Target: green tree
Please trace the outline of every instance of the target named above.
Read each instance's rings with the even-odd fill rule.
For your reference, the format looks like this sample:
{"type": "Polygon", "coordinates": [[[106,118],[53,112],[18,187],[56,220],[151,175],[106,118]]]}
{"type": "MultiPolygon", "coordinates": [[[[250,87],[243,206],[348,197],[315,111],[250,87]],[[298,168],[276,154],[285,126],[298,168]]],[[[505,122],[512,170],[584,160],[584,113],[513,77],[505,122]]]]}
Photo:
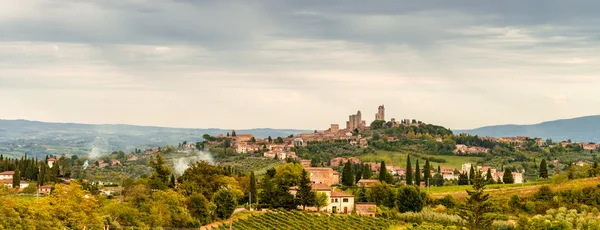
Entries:
{"type": "Polygon", "coordinates": [[[408,185],[412,185],[413,183],[413,177],[414,179],[412,167],[410,159],[410,155],[407,155],[406,172],[406,184],[408,185]]]}
{"type": "Polygon", "coordinates": [[[431,182],[432,178],[431,173],[431,168],[429,160],[427,158],[424,168],[424,176],[423,178],[425,182],[425,185],[428,187],[431,182]]]}
{"type": "Polygon", "coordinates": [[[504,171],[503,179],[503,183],[506,184],[512,184],[514,183],[514,179],[512,174],[512,170],[508,167],[506,167],[504,171]]]}
{"type": "Polygon", "coordinates": [[[548,171],[547,164],[545,159],[542,159],[540,163],[539,172],[540,179],[541,178],[547,179],[548,177],[548,171]]]}
{"type": "Polygon", "coordinates": [[[372,122],[370,126],[370,129],[374,130],[378,129],[382,129],[384,124],[385,124],[385,121],[381,120],[376,120],[372,122]]]}
{"type": "Polygon", "coordinates": [[[492,204],[489,200],[489,194],[485,194],[484,191],[485,184],[483,181],[480,170],[470,175],[473,180],[473,190],[467,190],[468,196],[465,201],[463,205],[460,207],[459,214],[465,222],[466,228],[474,230],[487,229],[491,229],[493,228],[492,224],[495,218],[495,216],[491,213],[493,210],[492,204]]]}
{"type": "Polygon", "coordinates": [[[378,141],[380,138],[380,134],[378,133],[374,133],[371,140],[374,141],[378,141]]]}
{"type": "Polygon", "coordinates": [[[379,181],[384,182],[390,183],[392,178],[391,177],[391,176],[386,168],[385,163],[383,160],[381,163],[379,177],[379,181]]]}
{"type": "Polygon", "coordinates": [[[493,176],[491,172],[491,168],[488,168],[487,172],[486,173],[486,178],[485,180],[487,184],[493,184],[494,182],[493,176]]]}
{"type": "Polygon", "coordinates": [[[400,212],[420,212],[423,208],[425,204],[424,198],[427,195],[420,191],[419,187],[413,186],[402,186],[398,191],[396,202],[397,207],[400,212]]]}
{"type": "Polygon", "coordinates": [[[169,167],[167,166],[165,161],[160,153],[157,153],[156,158],[156,160],[152,160],[150,161],[150,165],[154,170],[151,177],[150,178],[150,183],[149,183],[152,189],[156,189],[163,190],[167,189],[169,186],[169,176],[171,175],[171,171],[169,167]]]}
{"type": "Polygon", "coordinates": [[[471,165],[469,173],[469,182],[472,186],[473,182],[473,176],[475,172],[475,166],[473,165],[471,165]]]}
{"type": "Polygon", "coordinates": [[[321,211],[321,207],[323,207],[327,205],[327,200],[328,198],[326,194],[322,192],[317,192],[316,195],[316,197],[314,205],[320,211],[321,211]]]}
{"type": "Polygon", "coordinates": [[[191,196],[190,196],[187,207],[191,215],[200,222],[201,225],[204,225],[210,223],[211,221],[210,213],[209,204],[208,200],[201,194],[195,194],[191,196]]]}
{"type": "Polygon", "coordinates": [[[220,219],[224,220],[230,218],[233,213],[237,205],[236,200],[233,194],[230,190],[226,189],[221,189],[215,194],[214,201],[214,202],[217,207],[215,211],[216,216],[220,219]]]}
{"type": "Polygon", "coordinates": [[[593,167],[592,171],[593,177],[596,177],[598,173],[598,160],[596,159],[594,159],[593,167]]]}
{"type": "Polygon", "coordinates": [[[421,175],[419,166],[419,162],[417,158],[415,168],[415,184],[416,186],[420,186],[421,180],[421,175]]]}
{"type": "Polygon", "coordinates": [[[12,184],[13,188],[21,187],[20,186],[20,182],[21,178],[20,171],[19,169],[15,169],[13,177],[12,184]]]}
{"type": "Polygon", "coordinates": [[[436,173],[433,177],[433,184],[436,186],[443,186],[444,182],[443,176],[439,173],[436,173]]]}
{"type": "Polygon", "coordinates": [[[302,205],[304,211],[306,207],[307,206],[311,206],[314,204],[316,197],[315,198],[315,193],[312,192],[312,187],[311,182],[306,170],[302,170],[302,173],[298,191],[296,194],[297,204],[302,205]]]}
{"type": "Polygon", "coordinates": [[[364,164],[364,169],[363,167],[362,174],[363,172],[362,178],[367,179],[371,179],[373,176],[372,170],[369,164],[364,164]]]}
{"type": "Polygon", "coordinates": [[[384,206],[390,208],[394,208],[395,206],[395,201],[396,193],[394,189],[390,185],[385,182],[380,182],[382,183],[378,183],[370,188],[367,192],[367,196],[369,201],[371,202],[375,202],[378,206],[384,206]]]}
{"type": "Polygon", "coordinates": [[[459,174],[458,185],[467,185],[469,184],[469,180],[468,176],[464,173],[460,173],[462,174],[459,174]]]}
{"type": "Polygon", "coordinates": [[[359,192],[358,199],[357,197],[357,202],[368,202],[367,195],[367,191],[365,186],[362,186],[359,192]]]}
{"type": "Polygon", "coordinates": [[[342,184],[345,186],[353,186],[355,181],[354,176],[354,174],[351,161],[347,161],[343,169],[342,174],[342,184]]]}
{"type": "Polygon", "coordinates": [[[250,192],[251,200],[255,202],[257,201],[257,196],[258,196],[256,184],[256,180],[255,176],[254,171],[251,171],[250,178],[250,192]]]}

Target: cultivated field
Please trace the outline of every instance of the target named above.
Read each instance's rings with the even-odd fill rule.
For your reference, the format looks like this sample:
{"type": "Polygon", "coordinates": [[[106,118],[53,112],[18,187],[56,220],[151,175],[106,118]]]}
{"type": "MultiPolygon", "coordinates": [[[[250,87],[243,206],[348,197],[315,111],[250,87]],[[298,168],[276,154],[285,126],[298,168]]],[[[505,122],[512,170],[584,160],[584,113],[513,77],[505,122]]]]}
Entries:
{"type": "MultiPolygon", "coordinates": [[[[412,151],[402,152],[394,152],[379,150],[377,150],[376,153],[372,153],[363,155],[357,157],[363,162],[378,162],[385,161],[387,165],[393,165],[402,167],[406,167],[406,159],[408,153],[413,153],[412,151]]],[[[420,154],[421,156],[426,157],[434,157],[438,159],[444,159],[446,162],[443,163],[431,162],[432,167],[438,168],[436,167],[439,165],[444,168],[452,168],[461,169],[462,164],[470,162],[474,163],[482,159],[481,157],[465,156],[458,156],[436,155],[432,155],[420,154]]],[[[415,157],[410,157],[414,168],[417,158],[415,157]]],[[[422,158],[419,161],[421,169],[424,166],[425,162],[422,158]]]]}

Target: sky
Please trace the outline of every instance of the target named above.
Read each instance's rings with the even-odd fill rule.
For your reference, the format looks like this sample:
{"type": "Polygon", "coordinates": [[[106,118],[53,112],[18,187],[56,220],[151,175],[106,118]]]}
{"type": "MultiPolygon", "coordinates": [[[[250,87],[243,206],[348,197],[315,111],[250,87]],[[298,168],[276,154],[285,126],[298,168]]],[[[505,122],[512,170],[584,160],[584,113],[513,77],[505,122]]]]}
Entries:
{"type": "Polygon", "coordinates": [[[386,105],[386,120],[408,118],[459,129],[501,124],[530,124],[550,120],[600,114],[600,18],[598,1],[560,1],[556,0],[504,1],[410,1],[296,0],[284,1],[226,0],[204,1],[182,0],[26,0],[22,1],[0,0],[0,115],[0,119],[24,119],[44,121],[101,124],[128,124],[196,128],[265,128],[327,129],[332,122],[344,127],[349,114],[360,110],[368,124],[374,119],[379,105],[386,105]]]}

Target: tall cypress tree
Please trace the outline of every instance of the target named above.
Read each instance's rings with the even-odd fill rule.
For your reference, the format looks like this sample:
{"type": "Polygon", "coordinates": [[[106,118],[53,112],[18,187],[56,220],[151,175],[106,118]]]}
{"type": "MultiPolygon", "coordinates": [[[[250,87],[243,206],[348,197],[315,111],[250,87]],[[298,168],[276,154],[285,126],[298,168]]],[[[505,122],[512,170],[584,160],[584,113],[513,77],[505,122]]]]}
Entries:
{"type": "Polygon", "coordinates": [[[542,159],[540,163],[539,170],[539,174],[540,178],[548,179],[548,171],[547,164],[545,159],[542,159]]]}
{"type": "Polygon", "coordinates": [[[254,173],[254,171],[251,171],[250,178],[250,195],[251,199],[253,202],[257,202],[258,200],[256,199],[258,194],[257,192],[256,183],[256,179],[254,173]]]}
{"type": "Polygon", "coordinates": [[[469,180],[470,184],[473,184],[473,177],[475,173],[474,167],[472,164],[470,169],[469,176],[469,180]]]}
{"type": "Polygon", "coordinates": [[[414,176],[413,175],[412,167],[410,159],[410,155],[407,156],[406,174],[406,184],[408,185],[412,185],[413,183],[414,176]]]}
{"type": "Polygon", "coordinates": [[[355,181],[354,177],[354,173],[352,168],[352,164],[351,161],[347,161],[343,169],[342,174],[342,184],[345,186],[353,186],[355,181]]]}
{"type": "Polygon", "coordinates": [[[429,160],[427,158],[424,168],[424,176],[423,178],[426,186],[428,187],[430,185],[432,177],[431,176],[431,168],[429,160]]]}
{"type": "Polygon", "coordinates": [[[362,178],[367,179],[371,179],[373,176],[372,170],[369,164],[364,164],[364,169],[363,167],[362,174],[363,172],[362,178]]]}
{"type": "Polygon", "coordinates": [[[514,182],[514,178],[512,174],[512,170],[508,167],[506,167],[504,171],[503,179],[503,183],[506,184],[513,184],[514,182]]]}
{"type": "Polygon", "coordinates": [[[494,182],[493,176],[491,172],[491,168],[488,168],[486,175],[485,182],[488,184],[493,184],[494,182]]]}
{"type": "Polygon", "coordinates": [[[385,163],[383,160],[381,163],[379,177],[379,181],[384,182],[382,181],[387,181],[387,176],[388,178],[387,174],[388,172],[386,168],[385,163]]]}
{"type": "Polygon", "coordinates": [[[415,171],[415,185],[420,186],[421,180],[421,174],[419,166],[419,162],[417,158],[416,162],[415,171]]]}
{"type": "Polygon", "coordinates": [[[21,177],[19,168],[18,170],[17,168],[14,172],[12,184],[13,188],[19,187],[20,185],[20,183],[21,177]]]}
{"type": "Polygon", "coordinates": [[[362,171],[364,167],[360,164],[357,164],[353,166],[355,173],[355,184],[359,182],[362,178],[362,173],[363,175],[362,171]]]}

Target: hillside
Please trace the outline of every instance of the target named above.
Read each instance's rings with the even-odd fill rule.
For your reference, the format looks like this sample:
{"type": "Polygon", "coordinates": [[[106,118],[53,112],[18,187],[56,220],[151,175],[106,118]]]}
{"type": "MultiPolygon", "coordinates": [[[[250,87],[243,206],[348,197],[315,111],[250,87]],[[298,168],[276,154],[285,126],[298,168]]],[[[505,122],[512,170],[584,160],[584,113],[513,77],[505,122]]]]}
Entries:
{"type": "Polygon", "coordinates": [[[546,138],[550,138],[556,141],[570,139],[575,142],[600,142],[600,115],[595,116],[588,116],[569,119],[564,119],[529,125],[506,125],[488,126],[470,130],[455,130],[454,133],[467,133],[473,135],[498,137],[515,136],[525,136],[546,138]]]}
{"type": "MultiPolygon", "coordinates": [[[[136,148],[142,148],[162,146],[168,144],[176,145],[186,140],[190,142],[201,141],[203,133],[212,135],[225,134],[232,130],[214,129],[194,129],[125,125],[98,125],[67,123],[56,123],[22,120],[0,120],[0,154],[18,156],[26,153],[30,155],[43,156],[47,154],[73,153],[79,155],[86,155],[92,152],[96,154],[103,154],[118,150],[130,150],[136,148]]],[[[237,133],[249,133],[259,138],[285,136],[311,131],[307,130],[278,129],[259,128],[259,129],[236,130],[237,133]]]]}

